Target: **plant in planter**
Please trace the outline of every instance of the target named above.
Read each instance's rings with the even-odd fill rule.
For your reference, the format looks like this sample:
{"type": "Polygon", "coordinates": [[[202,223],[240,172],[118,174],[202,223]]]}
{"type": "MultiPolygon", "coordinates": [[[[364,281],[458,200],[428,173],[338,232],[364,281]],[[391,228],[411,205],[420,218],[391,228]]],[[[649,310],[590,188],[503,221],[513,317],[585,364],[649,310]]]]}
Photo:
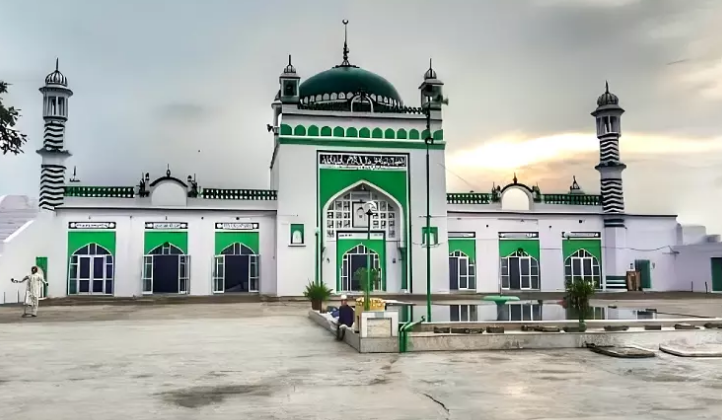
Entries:
{"type": "MultiPolygon", "coordinates": [[[[375,268],[371,268],[370,273],[370,280],[369,278],[370,291],[379,290],[381,285],[381,274],[379,269],[375,268]]],[[[364,267],[363,267],[356,270],[354,274],[355,280],[358,281],[362,289],[365,289],[367,282],[367,276],[369,275],[369,271],[364,267]]]]}
{"type": "Polygon", "coordinates": [[[573,312],[577,314],[579,322],[579,331],[586,331],[585,317],[588,313],[590,308],[589,303],[595,292],[595,287],[594,282],[580,277],[575,277],[567,281],[565,286],[566,292],[565,300],[568,308],[573,312]]]}
{"type": "Polygon", "coordinates": [[[327,301],[332,294],[332,290],[327,287],[324,283],[310,282],[306,287],[304,292],[304,296],[311,301],[312,308],[313,310],[322,311],[323,302],[327,301]]]}

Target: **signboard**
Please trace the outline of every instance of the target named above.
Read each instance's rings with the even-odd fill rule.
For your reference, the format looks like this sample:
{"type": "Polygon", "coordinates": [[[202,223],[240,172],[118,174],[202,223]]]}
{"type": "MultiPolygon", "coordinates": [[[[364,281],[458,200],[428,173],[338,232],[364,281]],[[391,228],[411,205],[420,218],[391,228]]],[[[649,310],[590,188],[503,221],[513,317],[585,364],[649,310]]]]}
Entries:
{"type": "Polygon", "coordinates": [[[499,232],[498,236],[500,240],[501,239],[538,239],[539,237],[538,232],[499,232]]]}
{"type": "Polygon", "coordinates": [[[448,232],[448,238],[452,239],[456,239],[460,238],[465,239],[471,238],[475,238],[475,232],[448,232]]]}
{"type": "Polygon", "coordinates": [[[215,230],[230,230],[234,231],[255,230],[259,230],[259,223],[239,222],[219,222],[215,224],[215,230]]]}
{"type": "Polygon", "coordinates": [[[319,153],[318,157],[319,167],[353,169],[367,169],[371,170],[382,169],[406,169],[408,165],[408,155],[402,155],[380,154],[356,153],[351,152],[343,153],[327,153],[319,153]]]}
{"type": "Polygon", "coordinates": [[[188,223],[184,222],[145,222],[145,229],[154,230],[184,230],[188,228],[188,223]]]}
{"type": "MultiPolygon", "coordinates": [[[[340,232],[336,235],[338,239],[360,239],[364,240],[369,238],[369,234],[366,232],[340,232]]],[[[370,232],[370,239],[375,240],[384,239],[384,232],[370,232]]]]}
{"type": "Polygon", "coordinates": [[[116,223],[114,222],[68,222],[68,229],[85,230],[99,230],[116,229],[116,223]]]}
{"type": "Polygon", "coordinates": [[[601,232],[562,232],[562,237],[569,239],[601,239],[601,232]]]}

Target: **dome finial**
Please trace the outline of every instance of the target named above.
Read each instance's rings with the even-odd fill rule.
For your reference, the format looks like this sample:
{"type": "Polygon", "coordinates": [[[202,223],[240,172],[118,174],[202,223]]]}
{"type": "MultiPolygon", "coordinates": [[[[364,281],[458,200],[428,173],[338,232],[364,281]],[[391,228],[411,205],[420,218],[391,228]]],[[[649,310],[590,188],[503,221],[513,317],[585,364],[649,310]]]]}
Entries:
{"type": "Polygon", "coordinates": [[[346,18],[342,22],[344,26],[344,39],[343,56],[343,60],[341,64],[341,66],[350,66],[350,62],[348,60],[349,53],[350,51],[348,47],[347,38],[347,26],[349,22],[346,18]]]}
{"type": "Polygon", "coordinates": [[[56,66],[55,71],[59,71],[59,58],[56,57],[56,66]]]}
{"type": "Polygon", "coordinates": [[[437,74],[433,69],[432,62],[432,58],[430,58],[429,61],[429,69],[425,72],[424,76],[424,80],[435,79],[437,79],[437,74]]]}
{"type": "Polygon", "coordinates": [[[605,81],[605,93],[609,93],[609,86],[608,81],[605,81]]]}

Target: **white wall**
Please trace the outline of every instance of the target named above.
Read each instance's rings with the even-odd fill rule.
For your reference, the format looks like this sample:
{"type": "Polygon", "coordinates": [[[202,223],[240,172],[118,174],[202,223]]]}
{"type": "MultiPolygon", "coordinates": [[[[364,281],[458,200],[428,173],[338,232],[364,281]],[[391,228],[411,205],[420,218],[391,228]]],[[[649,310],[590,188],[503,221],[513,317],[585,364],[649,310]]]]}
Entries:
{"type": "MultiPolygon", "coordinates": [[[[476,232],[477,274],[477,291],[487,293],[498,292],[500,275],[499,249],[498,236],[499,232],[538,232],[540,245],[540,283],[542,291],[560,291],[564,289],[564,263],[562,249],[562,232],[603,232],[603,222],[600,215],[574,215],[504,214],[470,214],[450,213],[448,219],[448,229],[452,232],[476,232]]],[[[448,290],[448,275],[444,278],[434,282],[436,288],[448,290]]],[[[441,248],[445,251],[444,261],[448,260],[448,242],[441,248]]],[[[441,265],[442,257],[438,258],[441,265]]]]}
{"type": "Polygon", "coordinates": [[[722,257],[722,243],[702,243],[698,244],[694,244],[678,246],[674,248],[677,253],[675,260],[674,272],[676,277],[675,282],[675,290],[680,290],[700,292],[712,291],[712,278],[711,259],[714,257],[722,257]]]}
{"type": "Polygon", "coordinates": [[[625,223],[627,230],[626,238],[627,250],[624,254],[624,258],[627,262],[627,267],[633,267],[634,260],[649,260],[651,264],[651,275],[652,291],[689,290],[682,284],[677,283],[675,273],[675,256],[672,248],[677,245],[677,222],[675,217],[649,217],[631,216],[626,219],[625,223]]]}
{"type": "MultiPolygon", "coordinates": [[[[256,212],[205,212],[181,210],[170,212],[161,212],[150,210],[124,211],[99,209],[95,211],[79,210],[61,210],[56,224],[62,232],[54,249],[59,250],[49,264],[53,278],[67,279],[67,222],[82,221],[116,222],[116,254],[114,295],[120,297],[141,296],[142,258],[144,254],[144,222],[188,222],[188,251],[191,258],[190,295],[207,295],[212,293],[212,276],[215,248],[215,223],[234,222],[249,222],[259,223],[259,243],[261,255],[260,280],[260,293],[274,294],[275,290],[275,215],[256,212]]],[[[66,292],[66,282],[51,283],[51,293],[56,296],[64,296],[66,292]]]]}
{"type": "MultiPolygon", "coordinates": [[[[35,263],[35,258],[41,256],[48,256],[53,246],[57,243],[54,230],[55,221],[52,213],[43,212],[35,219],[30,221],[12,235],[6,239],[3,248],[3,253],[0,257],[0,303],[15,303],[24,299],[26,284],[15,284],[10,281],[11,277],[18,280],[29,274],[31,268],[35,263]]],[[[49,261],[49,271],[46,275],[52,284],[61,281],[52,274],[53,265],[49,261]]],[[[52,290],[48,292],[52,297],[52,290]]]]}

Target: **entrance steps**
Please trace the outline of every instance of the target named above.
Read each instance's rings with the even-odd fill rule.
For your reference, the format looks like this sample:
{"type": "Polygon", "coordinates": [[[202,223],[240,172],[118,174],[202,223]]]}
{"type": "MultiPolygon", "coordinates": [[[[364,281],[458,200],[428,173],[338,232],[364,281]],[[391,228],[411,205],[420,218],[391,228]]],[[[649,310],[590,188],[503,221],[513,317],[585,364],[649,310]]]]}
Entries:
{"type": "Polygon", "coordinates": [[[211,304],[234,303],[246,303],[263,302],[265,298],[256,293],[240,293],[238,294],[228,294],[208,296],[166,295],[161,295],[134,297],[90,296],[75,296],[60,298],[48,298],[43,301],[43,306],[73,306],[96,305],[155,305],[178,304],[211,304]]]}

